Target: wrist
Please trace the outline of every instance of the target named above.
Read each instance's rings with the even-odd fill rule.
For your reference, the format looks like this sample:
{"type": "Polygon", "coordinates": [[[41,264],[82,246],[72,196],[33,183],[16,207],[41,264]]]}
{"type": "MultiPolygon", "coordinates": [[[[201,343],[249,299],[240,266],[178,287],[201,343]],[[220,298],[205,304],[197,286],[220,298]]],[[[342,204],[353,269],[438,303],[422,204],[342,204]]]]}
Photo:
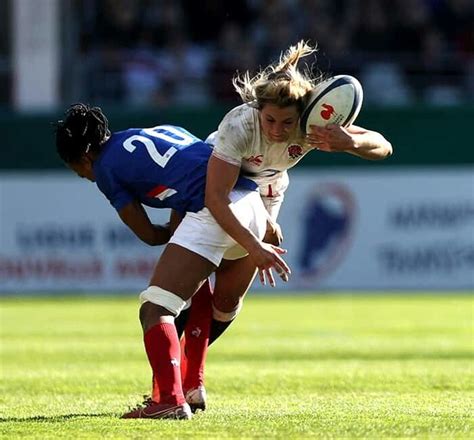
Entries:
{"type": "Polygon", "coordinates": [[[348,141],[348,144],[346,150],[345,148],[345,152],[349,153],[358,151],[360,147],[360,143],[356,136],[352,135],[351,135],[348,141]]]}
{"type": "Polygon", "coordinates": [[[244,248],[250,253],[252,253],[256,251],[261,247],[261,243],[259,239],[252,234],[250,234],[250,235],[246,241],[243,245],[244,248]]]}

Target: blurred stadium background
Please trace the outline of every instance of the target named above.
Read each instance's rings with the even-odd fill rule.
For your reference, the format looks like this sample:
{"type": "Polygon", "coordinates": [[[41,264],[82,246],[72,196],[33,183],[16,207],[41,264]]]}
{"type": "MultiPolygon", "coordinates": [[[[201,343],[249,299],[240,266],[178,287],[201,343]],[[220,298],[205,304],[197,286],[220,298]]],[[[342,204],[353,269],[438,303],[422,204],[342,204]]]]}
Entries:
{"type": "MultiPolygon", "coordinates": [[[[474,277],[474,162],[472,128],[474,120],[474,0],[0,0],[0,238],[0,315],[2,399],[0,406],[0,433],[6,438],[395,438],[473,438],[473,303],[474,277]],[[170,123],[182,125],[202,138],[214,131],[225,112],[238,102],[231,86],[232,73],[265,65],[302,37],[320,43],[316,67],[331,74],[349,73],[360,79],[366,98],[357,124],[382,132],[394,144],[394,157],[376,164],[348,156],[315,152],[289,173],[292,181],[280,218],[293,275],[285,295],[270,295],[270,288],[248,299],[242,314],[223,339],[209,350],[207,384],[210,408],[187,424],[118,421],[118,416],[148,390],[150,374],[141,343],[141,332],[136,317],[136,295],[146,284],[161,249],[149,248],[132,236],[94,186],[73,176],[56,156],[51,124],[71,102],[85,101],[104,107],[114,130],[170,123]],[[119,298],[102,292],[130,294],[119,298]],[[317,293],[297,297],[296,292],[317,293]]],[[[166,222],[167,212],[151,212],[156,222],[166,222]]]]}
{"type": "MultiPolygon", "coordinates": [[[[213,0],[1,0],[0,5],[0,128],[4,142],[0,166],[1,226],[0,249],[0,291],[7,293],[67,291],[138,291],[145,284],[158,252],[133,239],[94,188],[69,174],[56,156],[50,122],[57,119],[70,102],[86,101],[106,108],[113,129],[171,123],[182,125],[203,138],[215,130],[224,113],[239,102],[230,82],[234,71],[254,70],[277,58],[281,50],[303,38],[320,44],[315,68],[334,74],[347,73],[358,77],[364,88],[365,102],[357,123],[381,132],[394,144],[394,157],[380,163],[368,163],[347,155],[312,154],[291,172],[292,183],[281,216],[289,261],[295,271],[289,290],[472,290],[474,286],[474,223],[473,142],[470,128],[474,119],[474,3],[470,0],[213,0]]],[[[165,213],[152,213],[158,221],[165,221],[165,213]]]]}

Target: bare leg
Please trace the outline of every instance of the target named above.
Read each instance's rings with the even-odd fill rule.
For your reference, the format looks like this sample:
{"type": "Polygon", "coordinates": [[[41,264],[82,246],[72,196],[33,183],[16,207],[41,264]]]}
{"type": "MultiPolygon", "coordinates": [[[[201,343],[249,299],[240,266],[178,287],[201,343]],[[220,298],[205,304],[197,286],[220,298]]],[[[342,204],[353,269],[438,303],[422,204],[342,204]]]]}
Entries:
{"type": "MultiPolygon", "coordinates": [[[[174,316],[173,312],[160,305],[149,302],[142,303],[140,310],[140,320],[143,326],[145,347],[157,389],[153,392],[153,396],[160,396],[160,404],[181,405],[185,403],[182,389],[179,363],[180,357],[180,345],[174,322],[174,316]]],[[[179,297],[184,301],[192,296],[215,268],[211,262],[195,253],[175,244],[169,244],[166,248],[157,264],[150,282],[150,286],[156,286],[179,297]]]]}
{"type": "Polygon", "coordinates": [[[252,260],[248,256],[238,260],[223,260],[216,272],[216,280],[213,299],[214,305],[219,311],[226,312],[231,312],[237,308],[247,292],[256,274],[256,267],[252,260]]]}
{"type": "MultiPolygon", "coordinates": [[[[201,285],[216,268],[210,261],[199,255],[180,246],[173,244],[166,245],[166,247],[157,264],[153,275],[150,282],[150,286],[157,286],[165,290],[173,293],[186,301],[198,290],[201,285]]],[[[164,308],[158,305],[147,302],[142,305],[140,312],[140,319],[144,332],[153,326],[161,322],[172,323],[174,318],[171,312],[164,308]]]]}

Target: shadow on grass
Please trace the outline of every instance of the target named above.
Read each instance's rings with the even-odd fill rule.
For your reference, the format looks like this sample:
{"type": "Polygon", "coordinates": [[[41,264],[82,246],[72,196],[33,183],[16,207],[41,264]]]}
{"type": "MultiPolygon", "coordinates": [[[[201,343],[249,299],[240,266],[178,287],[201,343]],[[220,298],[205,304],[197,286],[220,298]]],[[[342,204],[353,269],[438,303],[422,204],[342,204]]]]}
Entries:
{"type": "Polygon", "coordinates": [[[83,414],[69,414],[53,416],[43,416],[21,417],[0,417],[0,423],[13,422],[64,422],[62,421],[78,418],[106,417],[120,418],[116,413],[109,413],[95,414],[85,413],[83,414]]]}

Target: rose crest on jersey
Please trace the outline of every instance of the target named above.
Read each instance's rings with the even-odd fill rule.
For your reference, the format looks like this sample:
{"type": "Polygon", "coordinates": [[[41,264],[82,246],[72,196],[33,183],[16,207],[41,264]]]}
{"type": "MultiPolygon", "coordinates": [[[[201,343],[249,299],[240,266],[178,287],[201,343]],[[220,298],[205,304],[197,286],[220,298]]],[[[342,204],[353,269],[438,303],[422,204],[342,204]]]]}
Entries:
{"type": "Polygon", "coordinates": [[[303,155],[303,147],[297,144],[293,144],[288,147],[288,154],[291,159],[295,159],[303,155]]]}
{"type": "Polygon", "coordinates": [[[247,158],[243,158],[247,161],[257,166],[259,166],[262,164],[263,160],[263,155],[260,154],[260,155],[251,156],[247,158]]]}

